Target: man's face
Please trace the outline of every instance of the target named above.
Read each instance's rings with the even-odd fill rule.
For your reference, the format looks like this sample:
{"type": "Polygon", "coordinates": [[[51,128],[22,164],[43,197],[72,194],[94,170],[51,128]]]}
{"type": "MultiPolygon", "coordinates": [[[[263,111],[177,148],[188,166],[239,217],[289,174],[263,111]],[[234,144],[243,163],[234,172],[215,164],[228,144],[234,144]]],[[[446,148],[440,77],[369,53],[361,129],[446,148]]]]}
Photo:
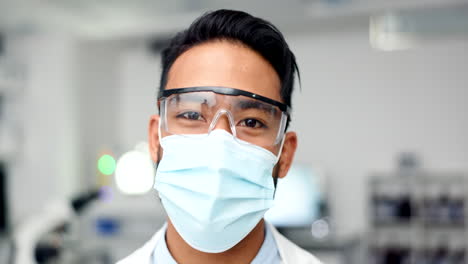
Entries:
{"type": "MultiPolygon", "coordinates": [[[[246,91],[264,96],[274,100],[282,102],[280,94],[281,82],[274,68],[260,55],[251,49],[243,45],[228,41],[219,40],[201,44],[191,48],[177,58],[169,71],[166,89],[200,86],[213,86],[230,87],[246,91]]],[[[295,133],[289,131],[285,136],[285,140],[281,156],[274,173],[281,177],[285,176],[292,162],[297,143],[297,139],[295,133]]],[[[160,151],[158,134],[159,116],[155,115],[151,117],[149,131],[150,150],[154,163],[164,154],[157,152],[160,151]]],[[[229,121],[225,117],[216,124],[215,129],[224,129],[230,133],[229,121]]],[[[280,149],[280,144],[264,147],[277,155],[280,149]]],[[[161,137],[166,136],[163,131],[161,137]]]]}

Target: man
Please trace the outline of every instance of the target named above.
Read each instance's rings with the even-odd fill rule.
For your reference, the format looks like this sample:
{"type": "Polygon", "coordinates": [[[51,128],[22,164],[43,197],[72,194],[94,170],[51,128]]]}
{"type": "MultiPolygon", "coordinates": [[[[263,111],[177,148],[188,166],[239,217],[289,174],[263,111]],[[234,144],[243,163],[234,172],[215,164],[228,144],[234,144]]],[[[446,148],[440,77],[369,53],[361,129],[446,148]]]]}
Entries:
{"type": "Polygon", "coordinates": [[[290,242],[263,220],[264,213],[272,206],[277,179],[285,177],[292,163],[297,144],[296,133],[286,131],[290,118],[291,97],[295,75],[298,71],[295,58],[280,32],[268,22],[239,11],[219,10],[204,15],[198,19],[186,30],[176,35],[162,54],[162,73],[158,100],[159,114],[151,117],[149,128],[150,153],[154,162],[158,165],[155,180],[155,188],[168,215],[167,225],[157,232],[149,242],[120,263],[146,263],[150,264],[185,263],[273,263],[296,264],[305,263],[318,264],[319,260],[290,242]]]}

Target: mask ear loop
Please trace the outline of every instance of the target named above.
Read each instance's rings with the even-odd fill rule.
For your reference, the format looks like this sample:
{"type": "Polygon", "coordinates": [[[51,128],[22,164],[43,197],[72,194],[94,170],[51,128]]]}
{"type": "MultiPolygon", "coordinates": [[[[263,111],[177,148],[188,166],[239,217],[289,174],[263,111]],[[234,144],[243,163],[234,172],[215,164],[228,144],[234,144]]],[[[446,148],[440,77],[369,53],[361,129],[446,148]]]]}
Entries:
{"type": "Polygon", "coordinates": [[[280,150],[278,154],[276,159],[275,164],[277,164],[282,153],[283,148],[285,139],[286,129],[286,124],[288,119],[286,115],[283,112],[282,117],[281,123],[278,134],[279,133],[283,133],[280,146],[280,150]],[[282,131],[284,132],[281,132],[282,131]]]}
{"type": "MultiPolygon", "coordinates": [[[[279,152],[276,158],[275,165],[279,163],[278,162],[282,154],[283,149],[286,135],[286,128],[287,118],[284,120],[282,120],[282,123],[280,127],[280,131],[285,131],[282,138],[279,152]]],[[[273,199],[275,196],[277,187],[278,179],[277,174],[276,177],[273,177],[274,185],[275,190],[274,188],[273,199]]],[[[282,118],[284,118],[285,117],[284,112],[282,118]]]]}
{"type": "MultiPolygon", "coordinates": [[[[285,139],[285,135],[284,135],[282,140],[281,141],[280,150],[276,158],[275,165],[277,164],[281,156],[284,144],[285,139]]],[[[273,198],[275,197],[277,186],[278,181],[278,177],[276,175],[274,178],[273,176],[274,186],[275,190],[274,188],[273,198]]]]}

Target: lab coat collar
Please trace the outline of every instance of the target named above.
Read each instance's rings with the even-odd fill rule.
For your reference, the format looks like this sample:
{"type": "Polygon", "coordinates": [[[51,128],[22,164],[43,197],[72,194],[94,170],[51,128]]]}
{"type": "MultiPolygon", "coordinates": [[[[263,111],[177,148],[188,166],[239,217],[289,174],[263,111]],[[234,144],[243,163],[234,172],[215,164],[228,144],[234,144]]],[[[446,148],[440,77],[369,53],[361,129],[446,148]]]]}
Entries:
{"type": "MultiPolygon", "coordinates": [[[[278,232],[270,223],[266,223],[268,228],[272,231],[273,236],[277,244],[280,256],[283,264],[321,264],[321,262],[313,256],[313,255],[294,244],[278,232]]],[[[146,244],[124,259],[118,262],[117,264],[152,264],[152,255],[155,248],[159,240],[164,238],[164,232],[166,228],[165,224],[146,244]]]]}

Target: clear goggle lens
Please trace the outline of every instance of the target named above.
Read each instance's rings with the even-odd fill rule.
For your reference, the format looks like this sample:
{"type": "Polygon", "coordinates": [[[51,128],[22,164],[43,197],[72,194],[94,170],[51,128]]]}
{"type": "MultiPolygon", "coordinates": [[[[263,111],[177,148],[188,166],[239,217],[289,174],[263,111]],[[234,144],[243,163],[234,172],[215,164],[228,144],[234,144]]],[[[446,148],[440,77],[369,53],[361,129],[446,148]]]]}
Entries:
{"type": "Polygon", "coordinates": [[[277,106],[242,95],[229,95],[219,94],[212,92],[200,91],[202,92],[190,92],[171,95],[160,100],[161,129],[168,134],[184,135],[188,136],[193,135],[208,134],[217,127],[221,120],[227,120],[229,124],[227,126],[235,137],[241,140],[263,147],[276,145],[281,142],[284,135],[286,123],[288,118],[287,114],[280,110],[277,106]]]}

